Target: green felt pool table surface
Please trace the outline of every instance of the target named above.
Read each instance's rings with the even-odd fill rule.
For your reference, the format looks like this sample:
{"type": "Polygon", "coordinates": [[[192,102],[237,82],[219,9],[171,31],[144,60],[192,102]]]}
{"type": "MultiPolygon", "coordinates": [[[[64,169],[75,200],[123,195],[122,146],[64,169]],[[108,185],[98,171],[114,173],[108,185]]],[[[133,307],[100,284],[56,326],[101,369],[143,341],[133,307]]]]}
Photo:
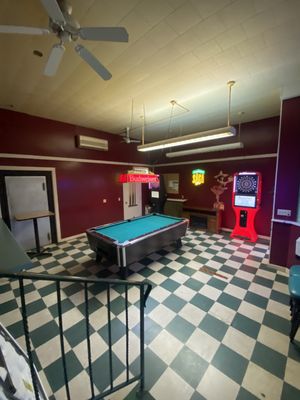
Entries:
{"type": "Polygon", "coordinates": [[[95,228],[95,232],[110,238],[110,239],[115,240],[121,243],[132,240],[136,238],[167,227],[182,221],[182,219],[170,216],[157,214],[150,214],[144,216],[111,224],[97,228],[95,228]]]}

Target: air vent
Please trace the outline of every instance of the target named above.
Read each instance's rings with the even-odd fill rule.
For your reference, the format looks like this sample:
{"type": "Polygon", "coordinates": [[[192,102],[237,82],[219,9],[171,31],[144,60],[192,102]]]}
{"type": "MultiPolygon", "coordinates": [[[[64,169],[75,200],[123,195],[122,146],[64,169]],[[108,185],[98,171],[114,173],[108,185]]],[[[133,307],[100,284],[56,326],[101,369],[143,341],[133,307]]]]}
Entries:
{"type": "Polygon", "coordinates": [[[81,135],[77,135],[76,138],[76,143],[77,147],[81,148],[97,150],[106,151],[108,151],[108,141],[103,139],[81,135]]]}

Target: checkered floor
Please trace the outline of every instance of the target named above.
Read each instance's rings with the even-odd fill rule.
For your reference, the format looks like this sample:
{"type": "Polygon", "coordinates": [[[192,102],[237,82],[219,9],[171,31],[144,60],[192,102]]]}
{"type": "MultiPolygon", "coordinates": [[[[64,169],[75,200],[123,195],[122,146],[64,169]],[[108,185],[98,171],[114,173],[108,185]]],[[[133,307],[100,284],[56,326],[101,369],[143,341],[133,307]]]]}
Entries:
{"type": "MultiPolygon", "coordinates": [[[[185,238],[181,249],[166,248],[131,266],[130,281],[148,280],[154,285],[145,310],[145,343],[146,392],[142,399],[171,400],[249,400],[253,399],[272,400],[280,399],[295,400],[300,398],[300,329],[296,336],[294,344],[290,344],[288,335],[290,327],[288,284],[287,273],[272,269],[268,264],[268,241],[259,240],[255,245],[238,239],[231,240],[228,234],[208,234],[202,231],[190,230],[185,238]],[[211,276],[210,271],[218,272],[211,276]]],[[[66,398],[62,378],[57,327],[56,292],[52,283],[41,281],[34,283],[28,281],[26,287],[26,300],[29,305],[29,326],[36,357],[36,366],[49,398],[58,400],[66,398]]],[[[83,332],[84,328],[83,296],[81,286],[71,283],[63,287],[63,315],[71,393],[72,400],[83,400],[89,398],[86,349],[83,332]]],[[[81,276],[116,277],[117,268],[113,266],[98,266],[84,236],[52,247],[53,257],[35,260],[32,272],[81,276]]],[[[101,392],[107,385],[105,372],[107,368],[107,346],[105,342],[104,323],[99,310],[105,305],[103,293],[90,289],[90,303],[93,307],[90,321],[92,330],[93,366],[95,370],[96,392],[101,392]]],[[[20,312],[20,300],[17,282],[9,282],[2,279],[0,284],[1,322],[25,349],[20,312]]],[[[124,311],[120,306],[123,294],[113,288],[111,297],[115,333],[113,337],[114,363],[116,382],[120,378],[125,364],[124,355],[121,350],[125,338],[120,334],[124,311]]],[[[133,288],[129,290],[130,312],[130,363],[133,375],[138,363],[139,330],[138,325],[138,288],[133,288]]],[[[135,384],[106,398],[113,400],[134,399],[137,388],[135,384]]]]}

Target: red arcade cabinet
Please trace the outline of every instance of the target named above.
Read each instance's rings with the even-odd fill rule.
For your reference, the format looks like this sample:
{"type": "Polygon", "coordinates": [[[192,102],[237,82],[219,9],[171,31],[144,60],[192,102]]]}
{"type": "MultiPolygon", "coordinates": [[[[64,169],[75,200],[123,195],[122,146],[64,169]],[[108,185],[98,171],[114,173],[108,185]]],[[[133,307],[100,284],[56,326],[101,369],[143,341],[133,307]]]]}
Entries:
{"type": "Polygon", "coordinates": [[[232,197],[232,204],[236,217],[236,223],[231,235],[231,237],[241,236],[250,239],[251,243],[257,241],[257,234],[254,225],[254,220],[257,213],[260,208],[261,198],[261,188],[262,184],[261,179],[261,174],[258,172],[240,172],[234,174],[233,190],[232,197]]]}

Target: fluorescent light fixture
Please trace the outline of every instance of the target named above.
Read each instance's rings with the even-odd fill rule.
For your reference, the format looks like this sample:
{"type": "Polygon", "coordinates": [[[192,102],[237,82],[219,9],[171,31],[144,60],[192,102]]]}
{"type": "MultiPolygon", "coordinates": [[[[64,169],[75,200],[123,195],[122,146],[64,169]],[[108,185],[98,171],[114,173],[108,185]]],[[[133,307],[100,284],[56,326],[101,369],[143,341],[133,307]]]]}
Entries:
{"type": "Polygon", "coordinates": [[[166,157],[170,158],[184,156],[201,153],[204,153],[218,151],[222,151],[235,149],[239,149],[244,147],[244,144],[241,142],[237,142],[235,143],[225,144],[207,147],[193,149],[174,152],[166,153],[166,157]]]}
{"type": "Polygon", "coordinates": [[[206,141],[212,140],[219,139],[236,135],[236,129],[230,125],[225,127],[196,133],[186,135],[178,137],[172,138],[150,143],[137,146],[137,151],[150,151],[172,147],[186,145],[206,141]]]}

